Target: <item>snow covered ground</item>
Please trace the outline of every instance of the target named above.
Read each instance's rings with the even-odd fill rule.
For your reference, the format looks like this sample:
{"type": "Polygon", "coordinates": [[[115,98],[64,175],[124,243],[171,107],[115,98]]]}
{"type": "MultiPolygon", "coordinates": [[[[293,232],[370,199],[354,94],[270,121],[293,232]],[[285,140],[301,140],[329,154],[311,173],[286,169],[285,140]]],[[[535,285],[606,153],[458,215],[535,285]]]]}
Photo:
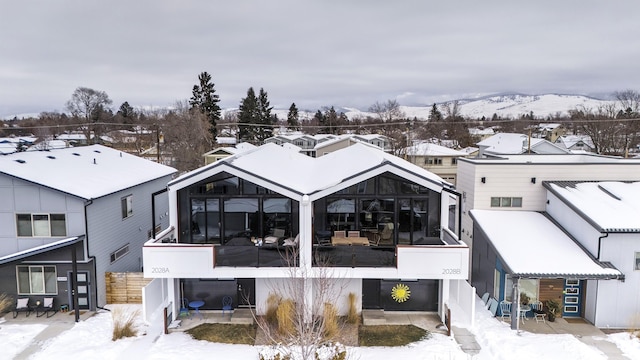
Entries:
{"type": "MultiPolygon", "coordinates": [[[[349,359],[388,360],[392,358],[405,359],[440,359],[444,360],[473,359],[483,360],[530,359],[549,359],[575,360],[607,359],[606,354],[594,347],[588,345],[571,335],[562,334],[546,335],[523,332],[519,334],[509,329],[508,324],[492,317],[479,300],[475,326],[469,329],[475,336],[482,349],[478,355],[473,356],[463,353],[454,339],[436,333],[429,339],[401,347],[348,347],[349,359]]],[[[226,359],[258,359],[259,347],[213,343],[195,340],[186,334],[178,332],[157,337],[146,325],[139,324],[140,336],[111,342],[111,313],[102,311],[55,337],[38,344],[39,350],[28,358],[34,360],[46,359],[50,360],[74,358],[93,359],[178,359],[182,360],[215,358],[226,359]]],[[[46,326],[37,324],[0,323],[0,340],[2,344],[0,359],[13,359],[25,349],[46,326]]],[[[640,340],[623,332],[605,336],[602,341],[614,343],[628,359],[640,359],[640,340]]],[[[127,307],[135,311],[140,306],[124,305],[112,305],[127,307]]]]}

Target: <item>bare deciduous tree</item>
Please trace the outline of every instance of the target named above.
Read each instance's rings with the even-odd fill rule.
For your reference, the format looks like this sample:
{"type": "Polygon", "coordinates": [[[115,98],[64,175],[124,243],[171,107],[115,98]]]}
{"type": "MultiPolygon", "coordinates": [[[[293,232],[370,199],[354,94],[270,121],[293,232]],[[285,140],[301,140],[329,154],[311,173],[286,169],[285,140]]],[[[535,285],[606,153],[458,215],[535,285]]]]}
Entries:
{"type": "Polygon", "coordinates": [[[173,166],[180,171],[187,171],[195,169],[203,165],[203,160],[202,155],[209,150],[210,139],[209,124],[207,116],[199,111],[191,111],[187,102],[178,102],[175,109],[165,115],[161,128],[164,135],[164,149],[171,154],[173,166]]]}
{"type": "MultiPolygon", "coordinates": [[[[88,124],[82,128],[87,140],[87,144],[91,142],[91,134],[92,130],[98,130],[98,128],[92,129],[91,123],[103,122],[111,110],[107,107],[113,103],[106,92],[84,87],[78,87],[74,91],[70,100],[66,104],[66,108],[73,116],[86,124],[88,124]]],[[[98,135],[96,132],[96,138],[98,135]]]]}
{"type": "MultiPolygon", "coordinates": [[[[317,352],[324,345],[332,341],[337,333],[332,333],[328,330],[336,320],[335,315],[329,314],[331,308],[335,309],[336,303],[341,297],[345,287],[344,279],[336,278],[328,267],[317,267],[313,269],[306,265],[298,266],[298,247],[291,247],[285,256],[288,264],[288,278],[274,279],[270,285],[271,296],[278,299],[278,324],[270,323],[267,317],[259,317],[253,312],[256,322],[267,338],[273,344],[288,344],[283,348],[279,348],[280,352],[298,359],[312,360],[317,358],[317,352]]],[[[322,262],[322,258],[315,261],[322,262]]]]}

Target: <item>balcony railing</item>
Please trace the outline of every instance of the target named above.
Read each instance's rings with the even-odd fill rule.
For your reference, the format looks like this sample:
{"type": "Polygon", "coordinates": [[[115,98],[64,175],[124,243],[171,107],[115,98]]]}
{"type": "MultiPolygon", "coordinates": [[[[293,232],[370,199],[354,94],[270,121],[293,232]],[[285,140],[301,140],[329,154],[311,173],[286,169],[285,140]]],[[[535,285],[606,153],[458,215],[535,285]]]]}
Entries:
{"type": "Polygon", "coordinates": [[[335,246],[316,246],[313,250],[313,262],[314,266],[341,267],[396,267],[396,253],[395,246],[368,246],[339,245],[335,246]]]}
{"type": "Polygon", "coordinates": [[[299,260],[297,249],[289,246],[215,246],[215,267],[281,267],[298,266],[299,260]]]}

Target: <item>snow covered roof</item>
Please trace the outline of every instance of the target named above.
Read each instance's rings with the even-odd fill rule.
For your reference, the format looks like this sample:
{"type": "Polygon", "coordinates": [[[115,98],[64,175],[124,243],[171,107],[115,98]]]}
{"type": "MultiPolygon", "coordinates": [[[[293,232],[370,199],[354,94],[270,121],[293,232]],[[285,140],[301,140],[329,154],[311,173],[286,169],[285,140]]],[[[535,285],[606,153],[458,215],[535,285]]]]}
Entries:
{"type": "Polygon", "coordinates": [[[410,156],[455,156],[460,157],[469,155],[465,152],[456,150],[443,146],[437,144],[429,143],[419,143],[407,148],[406,154],[410,156]]]}
{"type": "Polygon", "coordinates": [[[0,173],[5,174],[60,191],[85,199],[94,199],[100,197],[175,173],[176,169],[100,145],[87,146],[43,151],[29,151],[11,154],[0,157],[0,173]]]}
{"type": "Polygon", "coordinates": [[[587,279],[623,277],[622,273],[607,263],[599,262],[592,257],[561,229],[541,213],[529,211],[509,211],[479,210],[474,209],[470,211],[472,217],[502,260],[510,274],[521,277],[536,278],[550,278],[563,277],[587,279]]]}
{"type": "Polygon", "coordinates": [[[577,144],[575,143],[581,142],[590,148],[594,148],[594,145],[590,136],[586,135],[565,135],[558,137],[555,143],[559,144],[568,149],[572,147],[577,144]]]}
{"type": "Polygon", "coordinates": [[[499,133],[477,143],[484,151],[496,154],[518,154],[525,153],[530,148],[535,152],[550,153],[550,149],[554,149],[552,153],[567,153],[570,152],[544,139],[536,138],[529,138],[527,135],[514,133],[499,133]],[[534,151],[538,148],[542,149],[539,151],[534,151]],[[547,146],[546,148],[542,146],[547,146]]]}
{"type": "Polygon", "coordinates": [[[17,261],[23,259],[27,257],[36,255],[53,250],[57,249],[74,244],[84,240],[85,236],[84,235],[77,237],[72,237],[59,240],[54,242],[13,253],[0,257],[0,264],[5,264],[10,262],[17,261]]]}
{"type": "Polygon", "coordinates": [[[219,144],[231,145],[236,144],[236,138],[234,137],[225,137],[219,136],[217,137],[216,138],[216,142],[219,144]]]}
{"type": "Polygon", "coordinates": [[[438,176],[422,168],[400,158],[372,147],[367,144],[358,143],[317,158],[310,157],[292,149],[282,147],[272,143],[268,143],[255,149],[223,159],[217,162],[185,174],[169,183],[169,187],[184,182],[180,187],[187,186],[207,176],[222,171],[230,171],[224,167],[247,174],[278,187],[287,189],[298,194],[310,194],[327,189],[339,184],[348,179],[376,169],[385,165],[404,173],[425,180],[437,188],[453,186],[438,176]]]}
{"type": "Polygon", "coordinates": [[[543,186],[557,196],[597,229],[602,232],[640,232],[640,182],[579,182],[563,181],[561,182],[543,182],[543,186]]]}
{"type": "Polygon", "coordinates": [[[523,154],[503,154],[495,158],[463,158],[462,161],[466,161],[478,164],[630,164],[639,165],[640,161],[633,159],[626,159],[619,157],[606,156],[588,153],[590,154],[539,154],[535,155],[523,154]]]}

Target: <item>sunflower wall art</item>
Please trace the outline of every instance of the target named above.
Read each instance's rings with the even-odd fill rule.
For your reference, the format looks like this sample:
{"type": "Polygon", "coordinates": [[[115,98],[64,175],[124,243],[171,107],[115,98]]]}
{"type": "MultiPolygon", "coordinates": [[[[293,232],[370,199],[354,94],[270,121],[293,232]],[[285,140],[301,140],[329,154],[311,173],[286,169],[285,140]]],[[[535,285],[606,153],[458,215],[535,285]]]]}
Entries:
{"type": "Polygon", "coordinates": [[[394,300],[399,303],[402,303],[408,300],[411,294],[410,287],[404,284],[397,284],[392,288],[391,293],[391,295],[394,300]]]}

